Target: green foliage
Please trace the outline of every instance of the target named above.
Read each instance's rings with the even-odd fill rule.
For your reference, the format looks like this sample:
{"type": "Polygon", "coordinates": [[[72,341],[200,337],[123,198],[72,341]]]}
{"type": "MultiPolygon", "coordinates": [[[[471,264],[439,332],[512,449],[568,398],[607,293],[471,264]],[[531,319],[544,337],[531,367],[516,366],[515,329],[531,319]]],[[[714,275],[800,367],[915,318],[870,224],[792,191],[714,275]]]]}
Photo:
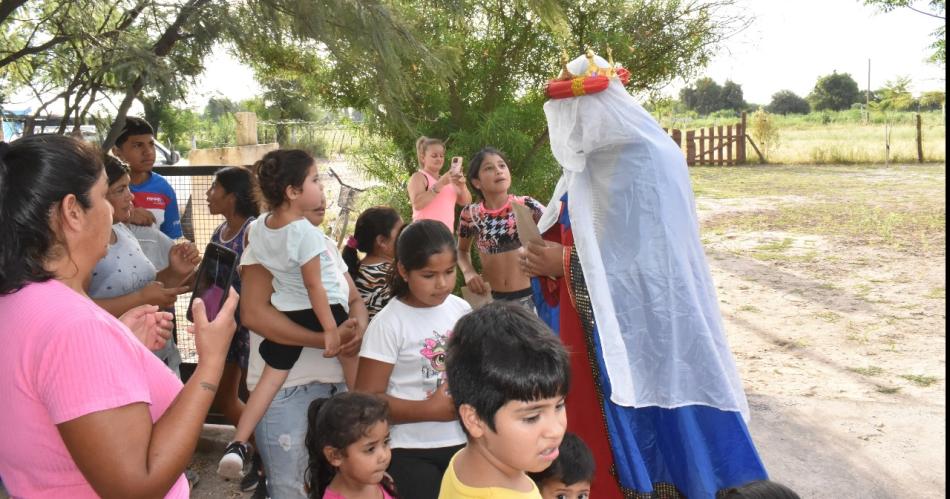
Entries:
{"type": "Polygon", "coordinates": [[[769,113],[776,114],[806,114],[811,110],[807,101],[790,90],[782,90],[772,95],[771,103],[765,108],[769,113]]]}
{"type": "Polygon", "coordinates": [[[603,55],[606,47],[613,47],[615,59],[633,73],[630,90],[648,92],[659,88],[676,76],[690,75],[709,60],[718,42],[738,24],[718,12],[732,0],[637,0],[633,1],[595,0],[580,2],[564,0],[489,2],[483,0],[423,1],[398,0],[386,4],[385,17],[375,17],[368,32],[379,31],[390,47],[379,55],[367,40],[341,43],[368,22],[349,6],[319,14],[313,23],[303,13],[306,2],[269,1],[250,4],[246,18],[253,35],[237,41],[242,53],[253,61],[262,82],[274,75],[291,80],[332,109],[356,108],[364,113],[364,129],[381,140],[365,140],[357,159],[362,169],[385,183],[389,192],[378,196],[404,196],[404,182],[417,167],[413,143],[420,134],[448,140],[448,154],[469,157],[484,146],[493,145],[509,155],[515,191],[545,199],[560,172],[549,151],[541,90],[546,81],[558,73],[559,46],[576,56],[589,46],[603,55]],[[335,17],[334,27],[326,33],[313,27],[300,28],[298,17],[318,26],[335,17]]]}
{"type": "Polygon", "coordinates": [[[871,108],[875,110],[884,111],[908,111],[916,108],[917,101],[913,97],[909,89],[912,80],[908,76],[903,76],[887,82],[883,88],[875,92],[875,101],[871,103],[871,108]]]}
{"type": "MultiPolygon", "coordinates": [[[[43,0],[24,3],[0,22],[0,84],[11,90],[28,88],[41,102],[33,117],[49,116],[52,103],[59,101],[63,110],[60,131],[66,131],[67,119],[73,119],[77,126],[92,116],[93,105],[118,94],[125,96],[117,111],[123,116],[134,98],[141,95],[154,101],[170,102],[182,98],[187,84],[203,70],[203,59],[218,36],[228,6],[226,0],[118,0],[111,2],[88,0],[43,0]]],[[[159,104],[146,103],[147,113],[160,114],[159,104]]],[[[33,130],[28,126],[24,133],[30,134],[33,130]]]]}
{"type": "Polygon", "coordinates": [[[945,92],[939,91],[923,92],[919,98],[920,110],[923,111],[930,111],[939,110],[944,105],[946,96],[945,92]]]}
{"type": "Polygon", "coordinates": [[[780,137],[779,130],[774,121],[772,116],[767,113],[763,108],[759,108],[756,112],[752,114],[749,125],[750,133],[753,139],[758,144],[761,151],[766,160],[768,160],[770,149],[778,148],[780,137]]]}
{"type": "Polygon", "coordinates": [[[861,95],[856,82],[848,73],[839,74],[834,70],[832,74],[820,77],[811,93],[807,98],[813,110],[820,111],[828,109],[837,111],[850,108],[852,104],[860,101],[861,95]]]}
{"type": "Polygon", "coordinates": [[[721,86],[709,77],[704,77],[697,80],[693,85],[685,87],[680,91],[680,100],[688,109],[693,110],[702,115],[706,115],[721,110],[731,110],[735,112],[745,109],[747,105],[744,100],[741,85],[728,80],[721,86]]]}

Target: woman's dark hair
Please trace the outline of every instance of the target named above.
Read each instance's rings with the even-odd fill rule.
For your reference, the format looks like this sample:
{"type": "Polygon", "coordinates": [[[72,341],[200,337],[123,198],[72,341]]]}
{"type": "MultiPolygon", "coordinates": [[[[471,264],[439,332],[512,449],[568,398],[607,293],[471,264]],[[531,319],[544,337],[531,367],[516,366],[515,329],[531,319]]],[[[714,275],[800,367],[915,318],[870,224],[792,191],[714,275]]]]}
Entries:
{"type": "Polygon", "coordinates": [[[408,284],[399,274],[397,267],[401,264],[406,271],[418,270],[426,266],[430,257],[447,250],[451,252],[454,257],[456,253],[456,242],[450,230],[441,222],[433,220],[423,219],[404,226],[398,235],[392,273],[390,280],[391,296],[400,298],[404,297],[410,292],[408,284]]]}
{"type": "Polygon", "coordinates": [[[257,183],[255,177],[249,169],[241,166],[233,166],[218,170],[215,174],[214,182],[223,188],[225,192],[235,195],[235,209],[239,215],[245,218],[255,217],[259,216],[260,212],[259,206],[257,200],[257,183]]]}
{"type": "Polygon", "coordinates": [[[85,210],[91,207],[90,191],[103,172],[102,156],[98,150],[75,138],[58,135],[33,135],[7,143],[0,142],[0,242],[0,295],[16,292],[28,283],[47,281],[55,276],[44,268],[44,260],[59,241],[50,224],[50,214],[54,205],[72,193],[85,210]]]}
{"type": "Polygon", "coordinates": [[[375,250],[376,237],[381,236],[388,238],[396,224],[402,220],[396,209],[386,206],[375,206],[362,211],[356,222],[353,237],[356,241],[355,248],[348,245],[343,248],[342,257],[345,262],[352,277],[356,278],[360,265],[357,250],[369,255],[375,250]]]}
{"type": "MultiPolygon", "coordinates": [[[[324,447],[329,446],[345,454],[347,447],[361,438],[377,423],[387,421],[389,416],[388,407],[384,399],[375,395],[357,392],[343,392],[328,398],[315,399],[308,408],[308,429],[305,442],[309,457],[305,476],[309,497],[313,499],[320,499],[336,474],[336,470],[325,457],[324,447]]],[[[382,484],[391,495],[395,495],[392,484],[385,480],[382,484]]]]}
{"type": "Polygon", "coordinates": [[[548,468],[540,472],[528,474],[540,489],[545,480],[555,479],[569,486],[582,481],[592,482],[595,471],[595,462],[591,451],[584,441],[574,433],[566,432],[559,448],[559,455],[548,468]]]}
{"type": "Polygon", "coordinates": [[[499,156],[505,163],[507,165],[508,161],[504,154],[495,148],[488,146],[478,151],[471,159],[469,163],[469,168],[467,174],[469,185],[479,198],[483,198],[481,191],[475,187],[473,181],[478,179],[481,166],[486,156],[490,154],[499,156]]]}
{"type": "Polygon", "coordinates": [[[779,483],[768,480],[760,480],[747,483],[741,486],[728,489],[716,496],[725,499],[801,499],[798,494],[786,486],[779,483]]]}
{"type": "Polygon", "coordinates": [[[106,173],[108,184],[110,186],[120,179],[125,175],[129,174],[130,170],[129,166],[119,159],[109,154],[103,155],[103,162],[106,173]]]}
{"type": "Polygon", "coordinates": [[[253,165],[253,169],[257,172],[261,195],[265,204],[272,210],[283,204],[286,200],[286,188],[290,186],[301,188],[309,171],[310,167],[314,165],[314,158],[305,151],[297,149],[279,150],[269,152],[253,165]]]}

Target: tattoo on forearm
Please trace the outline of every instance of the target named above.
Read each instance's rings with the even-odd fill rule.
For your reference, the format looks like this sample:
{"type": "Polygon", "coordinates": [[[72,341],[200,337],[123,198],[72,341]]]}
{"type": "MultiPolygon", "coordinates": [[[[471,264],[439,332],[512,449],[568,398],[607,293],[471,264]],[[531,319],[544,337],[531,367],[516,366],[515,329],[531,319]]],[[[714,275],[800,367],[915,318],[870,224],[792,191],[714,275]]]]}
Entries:
{"type": "Polygon", "coordinates": [[[201,382],[200,385],[202,388],[207,390],[213,393],[215,393],[217,389],[217,385],[205,382],[201,382]]]}

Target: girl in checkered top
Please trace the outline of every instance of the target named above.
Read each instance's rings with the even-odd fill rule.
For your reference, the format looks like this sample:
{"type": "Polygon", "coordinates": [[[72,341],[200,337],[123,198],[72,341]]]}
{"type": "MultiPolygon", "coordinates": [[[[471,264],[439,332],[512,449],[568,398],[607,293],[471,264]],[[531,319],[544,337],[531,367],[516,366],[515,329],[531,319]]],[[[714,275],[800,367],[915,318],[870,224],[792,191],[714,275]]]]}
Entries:
{"type": "Polygon", "coordinates": [[[491,293],[493,299],[515,301],[534,311],[530,278],[519,268],[518,249],[522,246],[518,234],[512,203],[522,204],[531,210],[535,222],[539,221],[545,205],[528,196],[519,196],[509,193],[511,178],[508,162],[500,151],[486,146],[471,159],[467,176],[469,183],[481,201],[464,207],[460,215],[458,235],[458,260],[466,285],[470,291],[480,294],[491,293]],[[476,270],[471,260],[471,248],[473,240],[478,250],[482,268],[481,276],[476,270]]]}

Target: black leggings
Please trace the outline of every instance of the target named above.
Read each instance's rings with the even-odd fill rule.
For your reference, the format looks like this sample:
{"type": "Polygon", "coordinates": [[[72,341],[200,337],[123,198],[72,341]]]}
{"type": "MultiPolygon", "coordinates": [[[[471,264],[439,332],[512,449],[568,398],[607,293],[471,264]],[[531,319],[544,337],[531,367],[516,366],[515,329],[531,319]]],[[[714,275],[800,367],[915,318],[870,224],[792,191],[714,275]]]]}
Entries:
{"type": "MultiPolygon", "coordinates": [[[[273,368],[284,370],[290,370],[299,358],[303,347],[280,344],[265,339],[259,346],[259,352],[267,365],[273,368]]],[[[295,323],[315,332],[322,332],[323,330],[312,309],[291,311],[282,312],[295,323]]],[[[335,304],[330,307],[337,326],[347,319],[347,314],[342,305],[335,304]]]]}
{"type": "Polygon", "coordinates": [[[465,446],[462,445],[448,447],[425,449],[415,449],[395,448],[391,450],[392,456],[388,472],[392,476],[398,496],[404,499],[438,499],[441,482],[445,472],[453,455],[465,446]]]}

